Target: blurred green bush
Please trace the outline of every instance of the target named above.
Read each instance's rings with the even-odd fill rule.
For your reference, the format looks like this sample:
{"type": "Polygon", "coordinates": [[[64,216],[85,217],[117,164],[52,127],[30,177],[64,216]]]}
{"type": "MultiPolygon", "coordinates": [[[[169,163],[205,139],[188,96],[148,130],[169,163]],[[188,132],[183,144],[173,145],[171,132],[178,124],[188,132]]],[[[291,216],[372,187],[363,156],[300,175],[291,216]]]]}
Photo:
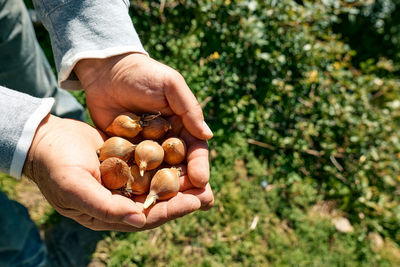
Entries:
{"type": "MultiPolygon", "coordinates": [[[[343,35],[343,39],[351,45],[351,47],[357,51],[357,54],[352,61],[358,64],[368,60],[375,63],[379,61],[380,57],[384,57],[398,63],[400,59],[400,16],[398,15],[400,11],[400,1],[384,0],[364,1],[349,1],[354,7],[349,9],[346,13],[340,15],[340,22],[332,28],[343,35]]],[[[389,70],[394,71],[398,74],[400,70],[397,63],[394,69],[389,70]]]]}
{"type": "MultiPolygon", "coordinates": [[[[244,158],[249,174],[258,183],[265,179],[269,184],[282,185],[280,202],[274,211],[279,214],[284,204],[302,207],[308,206],[320,198],[336,200],[342,210],[348,213],[353,222],[362,222],[366,229],[374,230],[400,241],[400,207],[399,203],[400,157],[399,117],[400,113],[398,62],[394,61],[400,52],[393,27],[399,24],[390,10],[383,14],[380,9],[372,5],[383,2],[398,6],[390,1],[263,1],[204,0],[198,1],[159,1],[132,1],[131,11],[134,24],[146,48],[153,57],[172,66],[181,72],[204,107],[205,117],[216,134],[210,145],[217,151],[214,163],[226,164],[238,158],[244,158]],[[363,26],[367,19],[374,26],[378,36],[385,36],[385,46],[380,47],[378,40],[371,40],[368,55],[374,56],[373,51],[379,51],[379,57],[371,59],[357,53],[357,43],[365,40],[352,35],[352,29],[363,26]],[[292,197],[297,189],[316,192],[303,199],[292,197]],[[224,146],[235,147],[237,153],[229,154],[224,146]],[[299,183],[307,185],[310,189],[298,187],[299,183]],[[352,61],[356,56],[357,64],[352,61]]],[[[215,180],[213,186],[219,190],[223,181],[215,180]]],[[[366,52],[360,48],[360,53],[366,52]]]]}

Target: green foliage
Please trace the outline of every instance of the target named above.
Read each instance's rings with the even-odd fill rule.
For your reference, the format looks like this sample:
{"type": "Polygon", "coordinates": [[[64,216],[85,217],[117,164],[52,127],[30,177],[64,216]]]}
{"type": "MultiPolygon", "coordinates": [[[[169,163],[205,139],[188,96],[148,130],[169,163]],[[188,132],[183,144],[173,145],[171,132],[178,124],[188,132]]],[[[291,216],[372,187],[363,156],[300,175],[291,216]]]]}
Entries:
{"type": "MultiPolygon", "coordinates": [[[[358,227],[353,233],[345,234],[337,232],[331,221],[311,212],[308,207],[318,197],[313,186],[306,183],[294,183],[287,191],[284,184],[276,185],[267,190],[260,186],[261,172],[259,177],[254,173],[247,172],[257,159],[248,150],[247,143],[235,136],[232,146],[225,146],[218,149],[211,172],[215,191],[216,201],[215,205],[211,210],[190,215],[165,225],[158,229],[140,233],[113,233],[105,239],[104,250],[109,256],[105,261],[109,266],[146,266],[150,265],[161,266],[298,266],[363,266],[368,265],[391,266],[391,261],[377,253],[372,253],[370,245],[365,239],[363,227],[358,227]],[[244,152],[247,163],[234,159],[238,152],[244,152]],[[252,229],[251,225],[257,217],[258,225],[252,229]],[[292,203],[286,199],[295,199],[292,203]]],[[[100,257],[95,253],[93,257],[100,257]]]]}
{"type": "MultiPolygon", "coordinates": [[[[352,64],[353,50],[331,30],[339,19],[357,9],[358,6],[334,1],[304,1],[300,4],[293,1],[216,1],[170,1],[162,10],[157,2],[139,2],[133,6],[133,21],[146,47],[152,56],[176,68],[182,73],[200,101],[209,100],[205,109],[206,118],[216,133],[210,147],[230,147],[235,135],[260,141],[268,148],[248,147],[249,151],[239,151],[234,154],[243,159],[248,152],[256,155],[264,169],[265,176],[268,182],[274,184],[285,184],[282,194],[289,195],[293,192],[308,195],[299,199],[288,197],[285,202],[308,205],[320,195],[325,199],[336,199],[343,211],[347,212],[354,222],[359,221],[359,214],[368,215],[368,227],[400,241],[399,222],[398,188],[400,144],[398,128],[399,104],[399,79],[392,75],[382,75],[377,69],[394,63],[383,58],[380,64],[364,63],[361,70],[355,69],[352,64]],[[314,192],[305,189],[300,184],[312,185],[314,192]]],[[[212,182],[217,191],[224,190],[219,182],[218,177],[212,176],[212,182]]],[[[212,165],[220,168],[219,163],[214,161],[212,165]]],[[[359,11],[366,6],[360,5],[359,11]]]]}
{"type": "MultiPolygon", "coordinates": [[[[355,62],[358,63],[370,60],[378,63],[381,57],[387,58],[394,62],[398,62],[400,58],[400,16],[397,15],[400,11],[400,3],[397,1],[385,0],[367,1],[353,1],[346,12],[340,16],[340,22],[333,28],[342,34],[344,39],[349,42],[352,48],[356,50],[355,62]]],[[[395,70],[398,75],[400,70],[398,66],[389,67],[389,71],[395,70]]]]}
{"type": "Polygon", "coordinates": [[[17,183],[17,179],[16,181],[15,178],[13,178],[5,174],[1,173],[0,174],[0,190],[6,194],[7,196],[11,197],[11,198],[16,196],[16,192],[15,187],[17,183]]]}

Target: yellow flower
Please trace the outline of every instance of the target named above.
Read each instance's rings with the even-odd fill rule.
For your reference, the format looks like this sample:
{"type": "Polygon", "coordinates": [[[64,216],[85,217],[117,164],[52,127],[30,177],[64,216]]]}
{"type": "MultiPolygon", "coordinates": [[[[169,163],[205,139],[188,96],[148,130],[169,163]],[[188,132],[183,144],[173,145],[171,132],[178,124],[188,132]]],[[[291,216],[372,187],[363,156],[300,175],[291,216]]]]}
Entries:
{"type": "Polygon", "coordinates": [[[338,62],[334,62],[333,66],[336,70],[340,69],[340,63],[338,62]]]}
{"type": "Polygon", "coordinates": [[[307,83],[312,83],[317,81],[318,79],[318,72],[317,70],[313,70],[313,71],[307,73],[308,78],[306,80],[307,83]]]}
{"type": "Polygon", "coordinates": [[[210,55],[210,59],[213,60],[219,59],[219,54],[216,50],[214,53],[210,55]]]}

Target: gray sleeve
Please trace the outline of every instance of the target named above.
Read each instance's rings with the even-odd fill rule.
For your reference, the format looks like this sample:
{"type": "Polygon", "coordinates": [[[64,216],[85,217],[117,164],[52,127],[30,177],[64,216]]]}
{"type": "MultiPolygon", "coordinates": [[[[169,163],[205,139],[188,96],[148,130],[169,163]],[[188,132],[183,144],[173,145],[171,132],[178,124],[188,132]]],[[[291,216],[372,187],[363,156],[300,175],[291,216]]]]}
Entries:
{"type": "Polygon", "coordinates": [[[9,174],[14,177],[20,178],[24,162],[34,136],[36,130],[41,121],[49,112],[54,102],[54,98],[37,98],[0,86],[0,171],[9,174]]]}
{"type": "Polygon", "coordinates": [[[133,25],[128,12],[129,4],[129,0],[33,0],[36,9],[43,23],[49,32],[58,73],[58,80],[59,86],[68,89],[81,89],[81,85],[73,71],[74,66],[80,59],[87,58],[104,58],[129,52],[136,52],[147,54],[142,45],[133,25]]]}

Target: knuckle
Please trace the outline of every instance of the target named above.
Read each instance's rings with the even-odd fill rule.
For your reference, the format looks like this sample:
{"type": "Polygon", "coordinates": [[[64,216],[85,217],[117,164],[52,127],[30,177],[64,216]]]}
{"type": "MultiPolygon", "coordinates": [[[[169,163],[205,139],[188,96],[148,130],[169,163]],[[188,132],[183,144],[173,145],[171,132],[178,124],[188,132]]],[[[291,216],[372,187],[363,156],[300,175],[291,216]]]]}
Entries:
{"type": "Polygon", "coordinates": [[[167,71],[165,75],[166,79],[170,85],[172,85],[172,87],[176,87],[174,85],[180,82],[185,80],[183,76],[177,71],[173,69],[169,69],[171,70],[167,71]]]}
{"type": "Polygon", "coordinates": [[[113,216],[114,218],[112,211],[109,207],[104,207],[104,209],[102,211],[102,215],[103,221],[108,222],[112,222],[113,220],[113,216]]]}
{"type": "Polygon", "coordinates": [[[98,231],[103,230],[95,224],[88,224],[83,226],[85,226],[85,227],[94,231],[98,231]]]}
{"type": "Polygon", "coordinates": [[[200,105],[198,102],[195,102],[192,106],[188,107],[183,111],[182,115],[190,116],[190,117],[198,119],[198,120],[203,121],[204,119],[204,118],[201,106],[200,105]]]}
{"type": "Polygon", "coordinates": [[[206,197],[205,206],[207,206],[211,208],[213,206],[214,202],[214,197],[211,193],[210,195],[207,199],[206,197]]]}
{"type": "Polygon", "coordinates": [[[73,218],[79,216],[81,213],[81,211],[70,208],[66,208],[62,206],[57,205],[53,205],[53,208],[59,213],[64,216],[69,218],[73,218]]]}
{"type": "Polygon", "coordinates": [[[200,104],[196,101],[192,107],[193,112],[195,113],[202,114],[202,109],[200,104]]]}
{"type": "Polygon", "coordinates": [[[90,229],[94,231],[103,231],[108,230],[108,229],[104,227],[100,227],[96,225],[93,225],[90,229]]]}
{"type": "Polygon", "coordinates": [[[214,201],[214,197],[211,197],[211,199],[207,201],[205,201],[205,204],[204,202],[201,209],[204,210],[208,210],[212,208],[213,207],[215,202],[214,201]]]}
{"type": "Polygon", "coordinates": [[[200,188],[206,188],[206,187],[209,182],[209,174],[208,170],[200,169],[202,170],[197,170],[196,174],[194,175],[198,178],[197,179],[193,179],[192,183],[195,187],[200,188]]]}
{"type": "Polygon", "coordinates": [[[100,231],[104,230],[104,227],[102,227],[97,223],[99,222],[96,222],[95,218],[92,217],[90,220],[82,222],[78,222],[80,223],[87,228],[88,228],[94,231],[100,231]]]}
{"type": "Polygon", "coordinates": [[[175,80],[179,81],[183,81],[185,80],[181,73],[175,70],[172,71],[172,76],[174,79],[175,80]]]}
{"type": "Polygon", "coordinates": [[[97,217],[103,221],[106,222],[110,223],[111,222],[117,222],[119,218],[115,218],[119,216],[117,216],[113,206],[111,203],[113,203],[113,195],[109,195],[109,199],[108,199],[104,201],[102,206],[100,206],[98,211],[98,215],[97,217]]]}

